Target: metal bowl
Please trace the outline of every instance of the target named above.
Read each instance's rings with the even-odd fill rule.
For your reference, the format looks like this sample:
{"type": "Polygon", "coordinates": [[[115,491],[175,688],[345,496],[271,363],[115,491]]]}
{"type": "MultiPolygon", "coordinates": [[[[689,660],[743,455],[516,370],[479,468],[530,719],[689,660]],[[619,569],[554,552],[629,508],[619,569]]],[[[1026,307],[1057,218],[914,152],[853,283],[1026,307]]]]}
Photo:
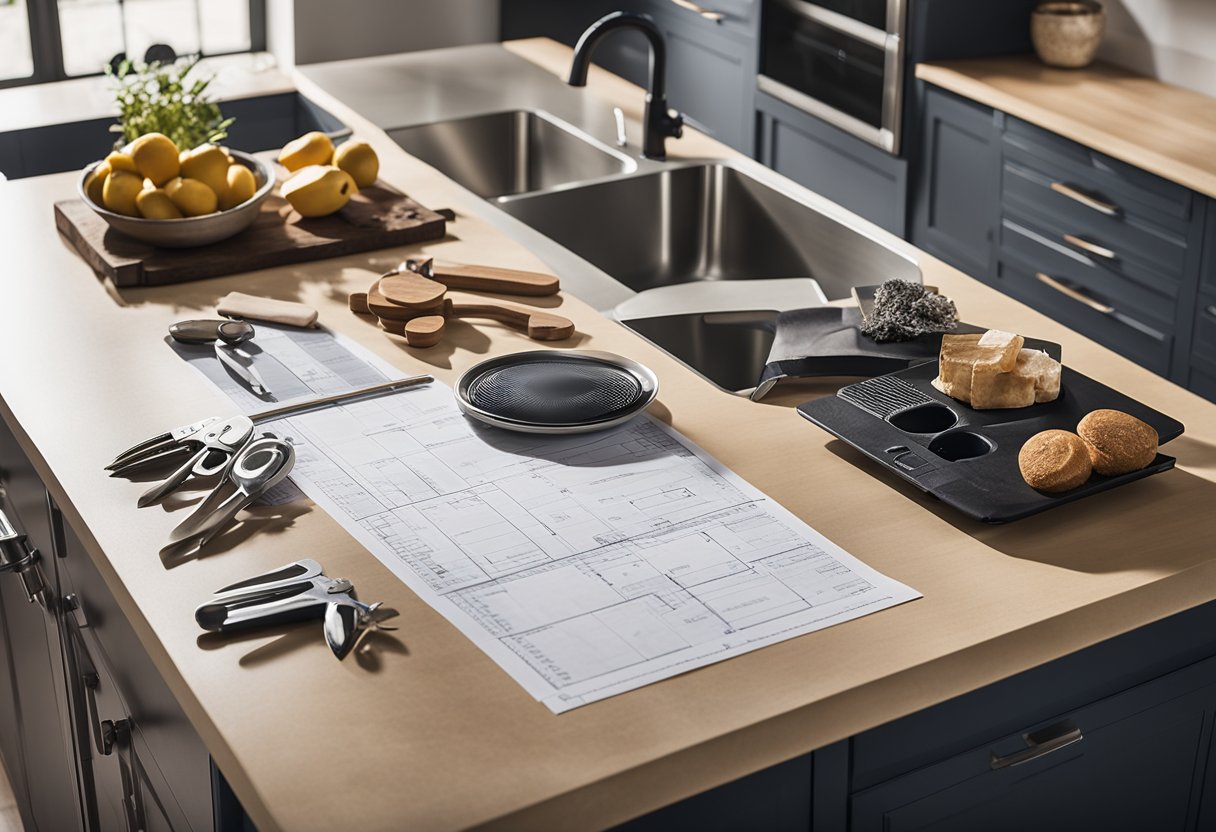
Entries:
{"type": "Polygon", "coordinates": [[[81,199],[115,230],[141,241],[159,247],[182,248],[206,245],[231,237],[249,227],[258,217],[261,205],[271,192],[275,184],[275,174],[268,163],[242,151],[228,150],[233,159],[253,171],[257,187],[253,197],[234,208],[202,216],[166,220],[131,217],[112,212],[92,202],[85,191],[85,183],[90,172],[99,162],[92,163],[84,169],[78,183],[78,192],[81,199]]]}

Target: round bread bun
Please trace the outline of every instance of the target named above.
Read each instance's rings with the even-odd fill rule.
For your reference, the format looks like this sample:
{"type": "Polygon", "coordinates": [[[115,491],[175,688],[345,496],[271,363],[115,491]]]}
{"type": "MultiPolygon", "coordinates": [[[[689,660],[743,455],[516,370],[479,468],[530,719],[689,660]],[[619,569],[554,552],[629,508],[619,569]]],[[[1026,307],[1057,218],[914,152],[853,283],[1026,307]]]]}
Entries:
{"type": "Polygon", "coordinates": [[[1142,469],[1151,463],[1157,455],[1159,437],[1155,429],[1146,423],[1124,412],[1110,409],[1099,409],[1089,413],[1078,423],[1077,432],[1088,445],[1093,468],[1100,474],[1108,476],[1119,475],[1142,469]]]}
{"type": "Polygon", "coordinates": [[[1056,493],[1071,490],[1085,483],[1092,472],[1092,467],[1088,444],[1079,436],[1069,431],[1053,429],[1040,432],[1028,439],[1019,452],[1018,463],[1023,478],[1032,487],[1043,492],[1056,493]]]}

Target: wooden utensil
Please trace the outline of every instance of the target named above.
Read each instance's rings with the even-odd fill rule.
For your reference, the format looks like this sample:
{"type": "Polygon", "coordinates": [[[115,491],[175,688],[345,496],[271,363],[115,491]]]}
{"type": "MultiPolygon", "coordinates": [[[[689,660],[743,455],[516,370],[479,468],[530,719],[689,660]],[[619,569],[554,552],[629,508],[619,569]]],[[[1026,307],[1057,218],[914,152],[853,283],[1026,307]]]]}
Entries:
{"type": "Polygon", "coordinates": [[[559,278],[543,273],[481,265],[466,265],[438,262],[431,259],[422,260],[410,259],[403,264],[407,270],[443,284],[450,289],[527,296],[545,296],[555,294],[560,290],[559,278]]]}
{"type": "Polygon", "coordinates": [[[563,316],[527,307],[496,303],[457,303],[447,298],[442,305],[442,314],[437,314],[432,310],[419,310],[409,319],[380,318],[380,326],[386,331],[405,336],[409,345],[417,347],[431,347],[441,341],[447,318],[486,318],[498,321],[526,333],[531,339],[545,341],[561,340],[571,336],[575,330],[573,322],[563,316]]]}

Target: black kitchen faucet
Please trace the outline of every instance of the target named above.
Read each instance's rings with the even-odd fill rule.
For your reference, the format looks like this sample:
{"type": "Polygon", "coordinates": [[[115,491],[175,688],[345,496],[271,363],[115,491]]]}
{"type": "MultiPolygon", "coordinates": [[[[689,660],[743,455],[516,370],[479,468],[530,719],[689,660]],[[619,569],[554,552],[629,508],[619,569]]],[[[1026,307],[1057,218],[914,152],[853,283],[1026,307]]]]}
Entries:
{"type": "Polygon", "coordinates": [[[605,35],[618,29],[636,29],[646,35],[651,47],[650,76],[646,101],[643,155],[655,159],[666,159],[665,142],[667,137],[679,138],[682,134],[683,116],[668,109],[665,91],[666,57],[666,42],[662,32],[650,16],[619,11],[608,14],[591,25],[583,34],[576,45],[568,81],[571,86],[585,86],[592,51],[605,35]]]}

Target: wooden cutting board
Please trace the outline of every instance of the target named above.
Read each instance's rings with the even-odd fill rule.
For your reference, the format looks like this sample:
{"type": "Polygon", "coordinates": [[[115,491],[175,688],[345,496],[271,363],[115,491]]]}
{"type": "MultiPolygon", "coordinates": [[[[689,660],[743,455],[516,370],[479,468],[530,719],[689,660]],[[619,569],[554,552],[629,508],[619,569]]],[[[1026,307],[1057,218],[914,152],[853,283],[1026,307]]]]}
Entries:
{"type": "Polygon", "coordinates": [[[439,239],[445,235],[445,218],[382,182],[360,190],[340,212],[326,217],[306,219],[299,216],[277,192],[266,199],[254,224],[236,236],[205,246],[184,249],[156,248],[114,231],[79,198],[55,203],[56,225],[91,267],[119,287],[152,286],[170,284],[439,239]]]}

